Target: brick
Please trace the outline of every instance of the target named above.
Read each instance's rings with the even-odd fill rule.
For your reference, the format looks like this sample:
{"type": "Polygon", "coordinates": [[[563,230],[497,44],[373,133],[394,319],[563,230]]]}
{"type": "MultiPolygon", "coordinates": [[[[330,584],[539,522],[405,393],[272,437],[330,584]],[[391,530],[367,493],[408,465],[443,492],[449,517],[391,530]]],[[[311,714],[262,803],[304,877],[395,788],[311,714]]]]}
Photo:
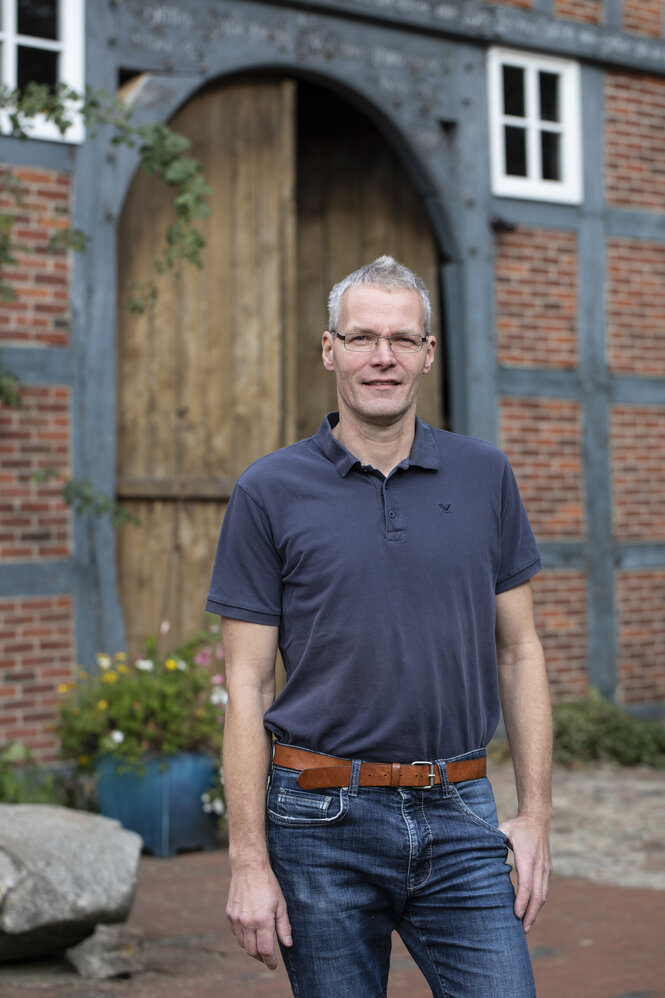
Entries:
{"type": "Polygon", "coordinates": [[[603,17],[603,5],[602,0],[555,0],[554,5],[554,16],[561,19],[580,21],[586,23],[602,25],[603,17]]]}
{"type": "Polygon", "coordinates": [[[584,497],[581,442],[581,415],[579,403],[575,401],[535,398],[503,398],[500,402],[500,444],[507,454],[515,471],[526,508],[536,535],[541,539],[564,539],[583,538],[585,531],[584,497]]]}
{"type": "Polygon", "coordinates": [[[665,626],[663,618],[663,607],[665,603],[665,569],[647,569],[617,572],[615,586],[618,627],[618,673],[620,702],[629,705],[647,704],[665,700],[665,626]]]}
{"type": "Polygon", "coordinates": [[[622,30],[628,33],[640,34],[658,38],[662,38],[665,13],[665,6],[663,0],[623,0],[622,15],[622,30]]]}
{"type": "Polygon", "coordinates": [[[606,200],[610,205],[662,212],[665,177],[665,80],[659,77],[626,73],[608,72],[605,77],[605,186],[606,200]]]}
{"type": "Polygon", "coordinates": [[[665,406],[614,405],[611,411],[611,457],[612,465],[614,531],[618,541],[662,541],[665,536],[665,406]]]}
{"type": "Polygon", "coordinates": [[[497,236],[495,246],[495,309],[497,329],[497,352],[499,362],[505,365],[550,368],[574,368],[577,364],[577,253],[576,238],[573,233],[541,229],[521,229],[497,236]]]}
{"type": "Polygon", "coordinates": [[[665,378],[665,246],[636,240],[615,238],[609,240],[606,253],[607,271],[607,337],[609,366],[613,372],[665,378]]]}
{"type": "Polygon", "coordinates": [[[53,728],[57,716],[58,684],[75,678],[77,670],[73,650],[73,602],[70,595],[61,596],[23,597],[19,599],[0,599],[0,695],[3,701],[0,716],[0,741],[15,739],[25,744],[40,763],[57,759],[57,744],[53,728]]]}

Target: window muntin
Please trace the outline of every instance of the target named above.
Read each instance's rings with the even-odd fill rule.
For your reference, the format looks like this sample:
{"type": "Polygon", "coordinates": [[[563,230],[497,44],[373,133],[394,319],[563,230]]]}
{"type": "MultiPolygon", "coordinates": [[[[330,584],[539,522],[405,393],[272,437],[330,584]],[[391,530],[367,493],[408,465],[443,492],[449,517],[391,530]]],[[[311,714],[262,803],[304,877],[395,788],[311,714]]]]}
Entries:
{"type": "MultiPolygon", "coordinates": [[[[61,82],[78,92],[82,92],[84,85],[83,49],[84,27],[84,0],[0,0],[0,80],[8,89],[23,88],[32,81],[54,87],[61,82]]],[[[82,141],[84,137],[83,121],[75,115],[73,123],[63,137],[56,126],[39,117],[30,122],[27,129],[31,137],[72,142],[82,141]]],[[[7,121],[0,116],[0,131],[7,131],[7,121]]]]}
{"type": "Polygon", "coordinates": [[[582,199],[579,76],[579,66],[571,61],[501,49],[490,49],[488,71],[492,181],[493,194],[561,202],[578,203],[582,199]]]}

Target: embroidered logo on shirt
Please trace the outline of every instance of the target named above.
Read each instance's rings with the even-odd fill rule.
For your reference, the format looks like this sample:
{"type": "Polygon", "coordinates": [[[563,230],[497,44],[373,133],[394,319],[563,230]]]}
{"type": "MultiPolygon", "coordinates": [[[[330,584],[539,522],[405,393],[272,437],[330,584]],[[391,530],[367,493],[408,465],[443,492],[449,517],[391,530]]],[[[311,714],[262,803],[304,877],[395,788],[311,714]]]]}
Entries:
{"type": "Polygon", "coordinates": [[[438,503],[439,507],[440,508],[442,512],[447,513],[451,511],[451,503],[438,503]]]}

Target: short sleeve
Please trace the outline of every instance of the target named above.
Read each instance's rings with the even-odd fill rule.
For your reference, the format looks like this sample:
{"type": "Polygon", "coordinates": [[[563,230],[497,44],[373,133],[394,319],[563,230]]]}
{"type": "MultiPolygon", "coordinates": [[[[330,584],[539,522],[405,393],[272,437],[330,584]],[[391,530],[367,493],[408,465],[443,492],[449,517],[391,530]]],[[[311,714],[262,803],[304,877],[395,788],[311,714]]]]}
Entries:
{"type": "Polygon", "coordinates": [[[269,518],[264,508],[255,501],[240,484],[236,484],[227,508],[220,533],[206,606],[207,610],[230,618],[269,625],[279,625],[281,620],[281,558],[276,548],[269,518]]]}
{"type": "Polygon", "coordinates": [[[506,460],[502,481],[501,502],[501,555],[495,588],[496,594],[512,589],[528,580],[542,569],[542,565],[535,538],[524,507],[513,471],[506,460]]]}

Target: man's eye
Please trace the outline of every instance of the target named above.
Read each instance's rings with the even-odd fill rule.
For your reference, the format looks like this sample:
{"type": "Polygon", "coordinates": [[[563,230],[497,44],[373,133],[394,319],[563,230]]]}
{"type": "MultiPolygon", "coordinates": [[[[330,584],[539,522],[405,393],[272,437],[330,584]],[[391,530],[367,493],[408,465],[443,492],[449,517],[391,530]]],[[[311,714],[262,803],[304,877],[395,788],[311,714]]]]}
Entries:
{"type": "Polygon", "coordinates": [[[347,340],[355,344],[359,344],[371,342],[373,338],[367,334],[358,333],[347,336],[347,340]]]}

